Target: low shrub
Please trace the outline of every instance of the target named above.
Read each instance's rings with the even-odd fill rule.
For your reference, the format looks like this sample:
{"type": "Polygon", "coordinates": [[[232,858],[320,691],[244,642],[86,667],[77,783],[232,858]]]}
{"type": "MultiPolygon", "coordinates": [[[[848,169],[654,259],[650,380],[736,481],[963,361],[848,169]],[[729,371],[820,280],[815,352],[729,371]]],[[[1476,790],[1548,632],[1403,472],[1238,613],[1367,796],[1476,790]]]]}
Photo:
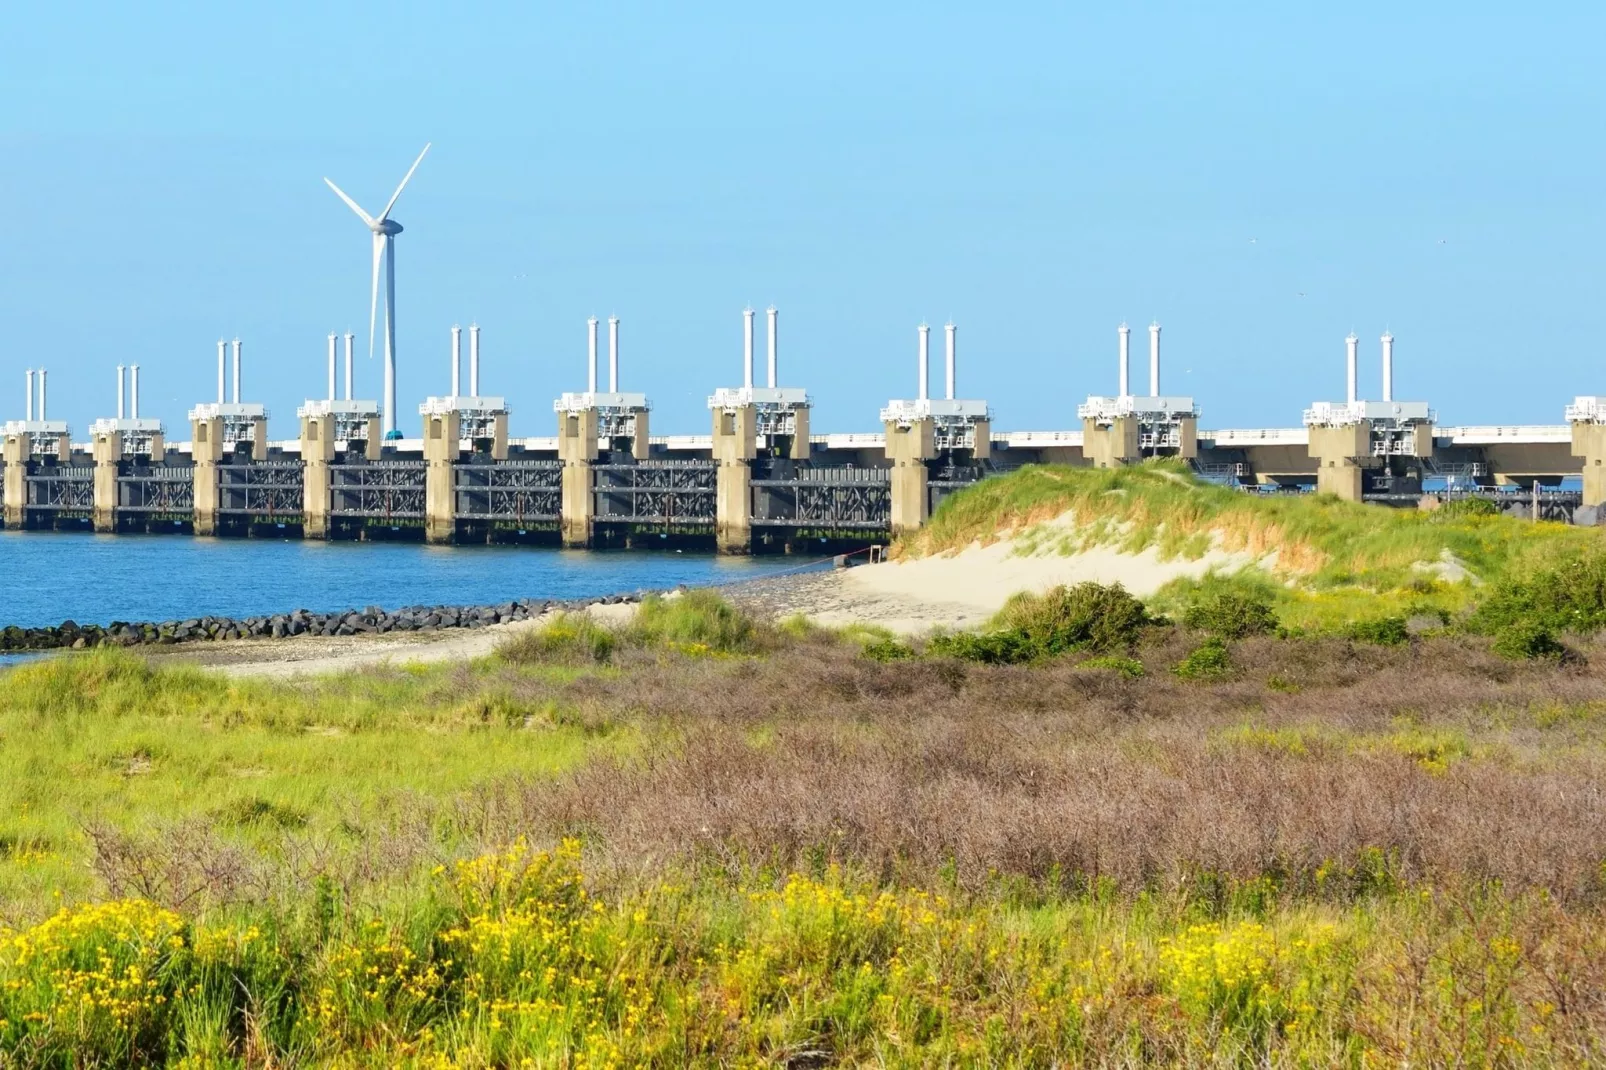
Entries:
{"type": "Polygon", "coordinates": [[[916,652],[909,645],[891,637],[878,637],[866,642],[861,651],[862,656],[876,662],[886,663],[909,660],[916,657],[916,652]]]}
{"type": "Polygon", "coordinates": [[[1409,639],[1409,633],[1405,618],[1396,616],[1387,616],[1353,622],[1345,629],[1345,635],[1355,641],[1387,646],[1404,644],[1409,639]]]}
{"type": "Polygon", "coordinates": [[[497,646],[497,653],[504,661],[514,664],[599,664],[609,662],[619,641],[617,633],[584,612],[559,614],[551,620],[537,627],[522,631],[497,646]]]}
{"type": "Polygon", "coordinates": [[[1442,502],[1431,514],[1433,522],[1446,523],[1473,517],[1493,517],[1501,515],[1497,502],[1487,498],[1476,497],[1456,499],[1442,502]]]}
{"type": "Polygon", "coordinates": [[[657,644],[684,646],[697,644],[719,653],[756,653],[771,646],[772,633],[760,628],[752,618],[729,604],[711,590],[691,590],[674,597],[650,596],[643,600],[630,624],[623,631],[631,642],[645,646],[657,644]]]}
{"type": "Polygon", "coordinates": [[[1130,595],[1122,585],[1085,582],[1070,586],[1057,586],[1039,595],[1024,591],[1013,595],[993,619],[993,627],[1003,631],[1018,631],[1042,656],[1053,656],[1072,650],[1087,650],[1099,653],[1131,648],[1150,619],[1142,602],[1130,595]]]}
{"type": "Polygon", "coordinates": [[[1211,636],[1173,668],[1173,674],[1185,680],[1204,680],[1221,679],[1231,674],[1233,667],[1226,641],[1217,636],[1211,636]]]}
{"type": "Polygon", "coordinates": [[[1020,664],[1035,660],[1040,651],[1023,632],[1012,630],[983,633],[963,632],[935,635],[926,646],[930,655],[989,664],[1020,664]]]}
{"type": "Polygon", "coordinates": [[[1517,621],[1506,626],[1497,633],[1492,648],[1497,654],[1514,660],[1537,659],[1558,659],[1565,653],[1565,649],[1548,628],[1534,621],[1517,621]]]}
{"type": "Polygon", "coordinates": [[[1497,634],[1514,624],[1530,624],[1557,633],[1568,631],[1588,635],[1606,626],[1606,547],[1596,547],[1558,557],[1553,552],[1509,570],[1491,589],[1468,620],[1469,629],[1486,634],[1497,634]]]}
{"type": "Polygon", "coordinates": [[[1228,589],[1219,590],[1188,606],[1183,613],[1183,624],[1190,629],[1211,633],[1227,639],[1240,639],[1248,636],[1275,633],[1278,627],[1278,619],[1270,599],[1256,592],[1228,589]]]}
{"type": "Polygon", "coordinates": [[[1145,673],[1145,668],[1141,661],[1127,656],[1119,655],[1101,655],[1082,661],[1078,667],[1084,669],[1111,671],[1129,679],[1141,678],[1145,673]]]}

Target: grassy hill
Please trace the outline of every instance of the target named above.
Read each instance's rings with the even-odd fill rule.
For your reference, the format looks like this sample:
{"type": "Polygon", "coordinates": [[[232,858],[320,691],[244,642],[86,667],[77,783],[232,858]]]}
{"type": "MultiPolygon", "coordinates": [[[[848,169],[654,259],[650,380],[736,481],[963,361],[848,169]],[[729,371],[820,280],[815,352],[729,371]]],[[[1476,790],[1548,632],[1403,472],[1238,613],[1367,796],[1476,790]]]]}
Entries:
{"type": "MultiPolygon", "coordinates": [[[[1136,554],[1152,548],[1162,557],[1198,558],[1212,548],[1247,555],[1254,562],[1235,576],[1235,583],[1252,585],[1274,599],[1285,624],[1322,629],[1354,619],[1419,612],[1459,614],[1500,583],[1596,551],[1604,544],[1599,530],[1546,522],[1537,523],[1474,511],[1458,503],[1431,511],[1395,509],[1344,502],[1322,495],[1262,497],[1199,481],[1180,463],[1156,462],[1115,470],[1032,465],[954,494],[942,503],[926,528],[902,541],[899,552],[915,556],[959,550],[973,544],[1014,538],[1021,553],[1073,553],[1098,545],[1136,554]]],[[[1161,608],[1175,608],[1221,579],[1176,582],[1153,601],[1161,608]]]]}

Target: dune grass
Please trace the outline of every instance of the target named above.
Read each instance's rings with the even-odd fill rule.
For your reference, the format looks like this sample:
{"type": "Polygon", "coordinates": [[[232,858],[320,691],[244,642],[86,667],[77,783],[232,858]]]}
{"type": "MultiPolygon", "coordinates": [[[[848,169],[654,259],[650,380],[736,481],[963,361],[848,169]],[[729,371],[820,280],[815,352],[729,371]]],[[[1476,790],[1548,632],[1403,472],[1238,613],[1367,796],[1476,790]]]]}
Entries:
{"type": "Polygon", "coordinates": [[[953,550],[1013,533],[1037,550],[1071,552],[1083,545],[1109,545],[1132,553],[1155,547],[1163,557],[1196,557],[1213,546],[1258,557],[1275,551],[1274,573],[1317,591],[1353,586],[1376,592],[1405,588],[1451,555],[1481,581],[1495,580],[1533,555],[1545,556],[1560,548],[1599,544],[1601,535],[1594,530],[1451,510],[1440,513],[1362,505],[1317,495],[1261,497],[1198,481],[1180,463],[1154,462],[1114,469],[1031,466],[979,483],[945,499],[926,528],[904,540],[905,553],[924,554],[953,550]],[[1067,512],[1075,517],[1074,527],[1043,527],[1067,512]]]}
{"type": "Polygon", "coordinates": [[[1070,554],[1097,545],[1132,553],[1153,549],[1162,558],[1198,559],[1211,549],[1245,555],[1255,562],[1250,568],[1231,567],[1230,574],[1174,580],[1149,600],[1159,612],[1175,613],[1223,586],[1252,587],[1272,599],[1285,627],[1336,633],[1361,620],[1463,613],[1489,585],[1606,547],[1599,530],[1503,517],[1475,509],[1404,510],[1351,503],[1317,495],[1261,497],[1198,481],[1180,464],[1164,461],[1113,469],[1029,466],[947,497],[924,529],[902,541],[899,552],[920,555],[956,550],[975,543],[1013,537],[1020,553],[1070,554]]]}

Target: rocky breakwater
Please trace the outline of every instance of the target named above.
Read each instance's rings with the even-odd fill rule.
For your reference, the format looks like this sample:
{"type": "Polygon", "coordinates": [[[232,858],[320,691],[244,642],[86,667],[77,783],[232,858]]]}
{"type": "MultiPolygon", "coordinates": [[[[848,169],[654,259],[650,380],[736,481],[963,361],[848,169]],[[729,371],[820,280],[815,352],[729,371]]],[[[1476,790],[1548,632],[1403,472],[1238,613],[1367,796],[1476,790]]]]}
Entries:
{"type": "Polygon", "coordinates": [[[322,613],[299,609],[289,613],[236,618],[210,616],[160,622],[113,622],[107,625],[80,625],[70,620],[55,626],[32,628],[9,626],[0,629],[0,651],[27,651],[104,646],[127,646],[250,639],[280,639],[301,636],[346,636],[403,632],[426,633],[449,629],[471,629],[531,619],[552,611],[585,609],[589,605],[639,603],[642,593],[563,601],[525,599],[485,606],[413,606],[391,611],[373,605],[361,610],[322,613]]]}

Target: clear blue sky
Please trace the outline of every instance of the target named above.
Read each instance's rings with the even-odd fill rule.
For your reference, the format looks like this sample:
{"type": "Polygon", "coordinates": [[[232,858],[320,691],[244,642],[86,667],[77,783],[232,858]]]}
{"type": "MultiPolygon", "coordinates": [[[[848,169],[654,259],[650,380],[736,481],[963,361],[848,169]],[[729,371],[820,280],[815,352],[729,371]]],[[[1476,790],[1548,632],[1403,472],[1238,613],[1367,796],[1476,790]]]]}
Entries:
{"type": "Polygon", "coordinates": [[[274,437],[292,437],[299,400],[323,392],[325,334],[350,327],[359,333],[359,396],[377,397],[381,362],[366,361],[368,235],[320,181],[327,174],[367,207],[380,206],[426,139],[435,145],[397,207],[401,427],[416,434],[418,400],[446,392],[449,325],[478,318],[485,335],[484,391],[509,397],[515,435],[552,434],[551,398],[584,385],[584,318],[622,316],[624,385],[651,395],[657,433],[707,431],[706,394],[739,381],[741,307],[782,308],[782,381],[812,392],[817,430],[872,430],[884,400],[913,394],[916,323],[959,323],[961,395],[989,399],[1002,429],[1068,428],[1084,395],[1115,392],[1115,326],[1128,319],[1140,354],[1151,317],[1165,324],[1167,391],[1197,396],[1209,427],[1294,426],[1307,402],[1342,395],[1344,334],[1363,336],[1362,394],[1376,396],[1379,333],[1397,335],[1397,396],[1432,401],[1444,423],[1556,422],[1573,394],[1606,392],[1600,297],[1606,288],[1605,5],[1580,3],[1122,4],[216,4],[66,4],[17,6],[0,48],[0,417],[20,418],[24,367],[50,367],[52,412],[76,428],[113,411],[113,365],[141,363],[145,411],[181,428],[186,407],[212,395],[216,338],[246,340],[246,397],[271,406],[274,437]]]}

